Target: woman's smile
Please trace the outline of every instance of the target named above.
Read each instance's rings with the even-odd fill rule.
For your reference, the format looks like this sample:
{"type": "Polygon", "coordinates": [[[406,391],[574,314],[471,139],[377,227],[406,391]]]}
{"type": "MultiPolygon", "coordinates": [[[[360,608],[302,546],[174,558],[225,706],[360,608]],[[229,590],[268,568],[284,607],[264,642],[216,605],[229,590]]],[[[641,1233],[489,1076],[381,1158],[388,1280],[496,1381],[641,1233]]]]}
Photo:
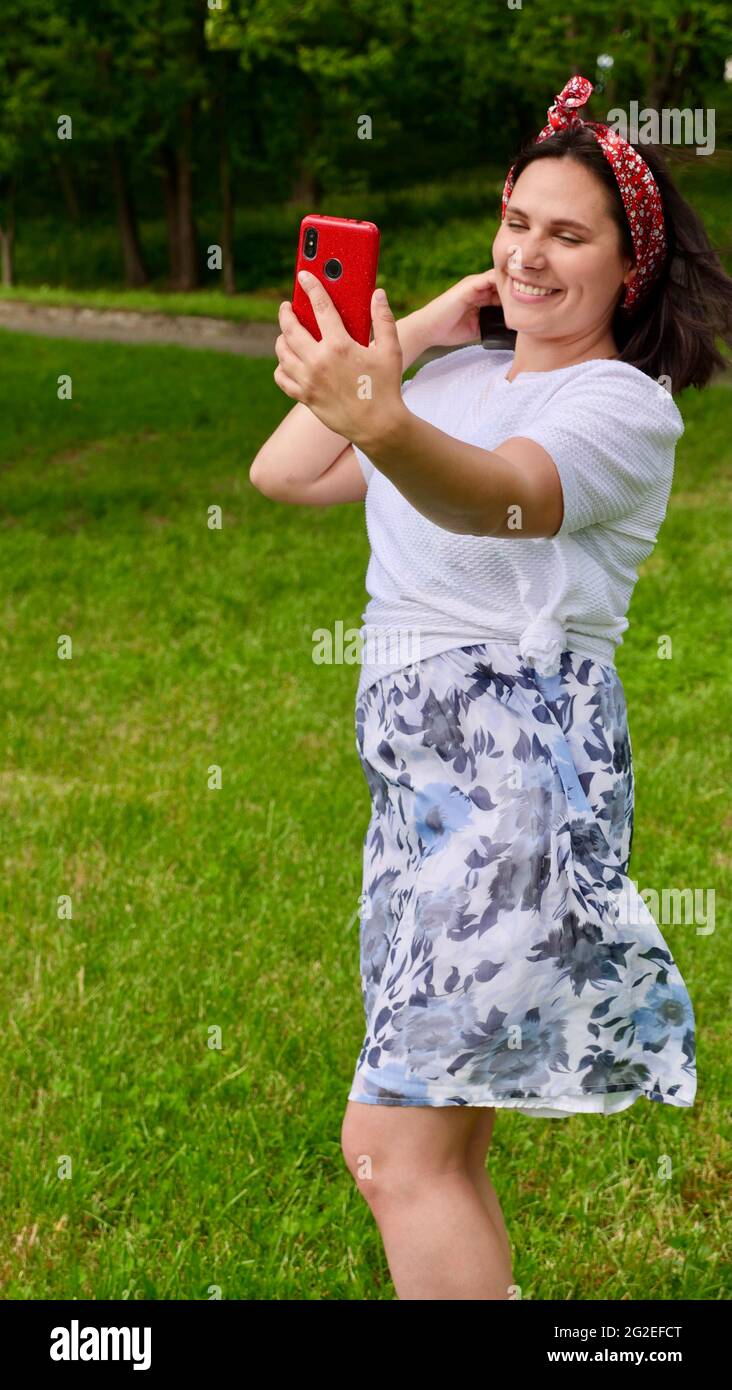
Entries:
{"type": "Polygon", "coordinates": [[[511,291],[512,298],[523,303],[544,301],[549,298],[562,293],[559,289],[550,287],[537,286],[532,283],[510,275],[511,291]]]}

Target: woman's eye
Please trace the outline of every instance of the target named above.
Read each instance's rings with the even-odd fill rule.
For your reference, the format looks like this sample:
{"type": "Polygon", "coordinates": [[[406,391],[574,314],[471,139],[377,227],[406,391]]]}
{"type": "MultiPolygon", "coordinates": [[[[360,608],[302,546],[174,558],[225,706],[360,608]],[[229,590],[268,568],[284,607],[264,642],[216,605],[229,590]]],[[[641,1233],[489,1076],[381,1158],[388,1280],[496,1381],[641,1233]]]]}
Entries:
{"type": "MultiPolygon", "coordinates": [[[[563,240],[565,243],[574,245],[581,244],[581,239],[575,238],[565,234],[558,234],[558,239],[563,240]]],[[[513,230],[526,230],[524,224],[511,220],[507,220],[507,226],[513,230]]]]}

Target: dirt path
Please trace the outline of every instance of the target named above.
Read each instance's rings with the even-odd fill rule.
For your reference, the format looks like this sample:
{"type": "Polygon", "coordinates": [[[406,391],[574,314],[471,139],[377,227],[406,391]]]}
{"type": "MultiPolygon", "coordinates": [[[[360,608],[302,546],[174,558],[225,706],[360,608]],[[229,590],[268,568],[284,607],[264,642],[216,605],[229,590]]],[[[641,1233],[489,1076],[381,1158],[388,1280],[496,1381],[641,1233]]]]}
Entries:
{"type": "MultiPolygon", "coordinates": [[[[85,307],[53,307],[0,299],[0,329],[37,334],[41,336],[146,344],[171,344],[198,349],[223,351],[256,357],[275,358],[275,342],[280,331],[278,323],[236,323],[226,319],[123,310],[107,310],[85,307]]],[[[442,354],[443,349],[426,350],[418,360],[418,366],[442,354]]]]}
{"type": "Polygon", "coordinates": [[[274,357],[274,344],[280,330],[277,324],[251,323],[235,323],[229,320],[185,315],[171,316],[161,313],[74,307],[55,307],[0,300],[0,328],[54,337],[139,343],[175,344],[196,349],[211,349],[260,357],[274,357]]]}
{"type": "MultiPolygon", "coordinates": [[[[274,344],[280,330],[278,324],[252,323],[235,323],[226,319],[123,310],[105,310],[82,307],[54,307],[0,300],[0,328],[52,337],[145,344],[152,343],[179,345],[196,349],[225,351],[254,357],[275,357],[274,344]]],[[[443,354],[444,349],[431,348],[417,359],[417,366],[443,354]]],[[[732,367],[714,378],[716,383],[732,388],[732,367]]]]}

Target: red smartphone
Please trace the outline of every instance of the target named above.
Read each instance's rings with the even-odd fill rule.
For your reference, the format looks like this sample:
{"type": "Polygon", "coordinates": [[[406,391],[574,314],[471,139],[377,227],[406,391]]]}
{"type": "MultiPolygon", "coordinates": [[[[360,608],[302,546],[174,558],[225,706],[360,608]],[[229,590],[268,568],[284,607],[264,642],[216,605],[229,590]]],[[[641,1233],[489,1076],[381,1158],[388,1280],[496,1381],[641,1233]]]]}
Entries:
{"type": "Polygon", "coordinates": [[[317,276],[327,290],[350,336],[364,346],[369,345],[371,325],[371,300],[376,282],[380,237],[379,228],[371,221],[312,214],[305,216],[301,222],[292,301],[293,311],[298,319],[318,341],[322,337],[307,294],[296,278],[300,269],[307,269],[317,276]]]}

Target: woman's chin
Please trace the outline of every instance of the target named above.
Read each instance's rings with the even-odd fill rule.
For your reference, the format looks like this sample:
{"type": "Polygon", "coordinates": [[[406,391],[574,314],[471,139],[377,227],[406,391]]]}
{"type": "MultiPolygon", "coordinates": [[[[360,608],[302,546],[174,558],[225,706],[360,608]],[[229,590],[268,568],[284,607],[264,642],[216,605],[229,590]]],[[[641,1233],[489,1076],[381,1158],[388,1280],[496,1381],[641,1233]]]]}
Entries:
{"type": "Polygon", "coordinates": [[[520,313],[505,314],[506,327],[513,332],[530,333],[540,333],[547,322],[545,318],[533,314],[523,315],[520,313]]]}
{"type": "Polygon", "coordinates": [[[542,312],[530,308],[526,313],[520,307],[512,306],[510,311],[504,313],[506,327],[513,332],[530,335],[534,334],[542,336],[556,331],[558,323],[554,315],[546,311],[542,312]]]}

